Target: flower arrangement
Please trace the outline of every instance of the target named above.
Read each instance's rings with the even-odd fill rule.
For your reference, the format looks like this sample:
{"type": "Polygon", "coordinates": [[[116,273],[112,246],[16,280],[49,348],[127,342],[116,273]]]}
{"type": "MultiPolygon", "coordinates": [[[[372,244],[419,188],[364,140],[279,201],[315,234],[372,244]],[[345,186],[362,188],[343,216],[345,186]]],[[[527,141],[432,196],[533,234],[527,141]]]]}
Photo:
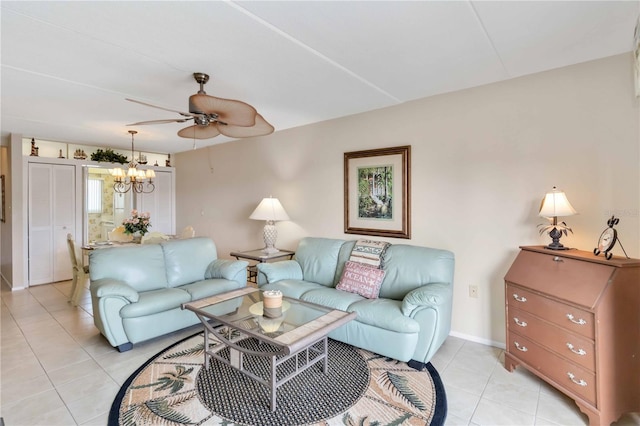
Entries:
{"type": "Polygon", "coordinates": [[[142,236],[148,232],[148,228],[151,227],[150,220],[150,212],[140,213],[135,208],[131,213],[131,217],[124,220],[123,224],[125,228],[125,234],[133,234],[139,232],[142,236]]]}

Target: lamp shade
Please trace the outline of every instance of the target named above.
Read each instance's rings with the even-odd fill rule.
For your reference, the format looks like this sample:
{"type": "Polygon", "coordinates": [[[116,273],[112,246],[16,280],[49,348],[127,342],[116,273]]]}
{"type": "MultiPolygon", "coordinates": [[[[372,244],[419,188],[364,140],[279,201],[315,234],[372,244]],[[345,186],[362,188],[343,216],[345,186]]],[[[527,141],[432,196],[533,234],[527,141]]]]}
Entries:
{"type": "Polygon", "coordinates": [[[550,218],[562,216],[569,216],[577,214],[577,212],[570,204],[564,192],[559,190],[554,186],[551,192],[548,192],[542,202],[540,207],[539,216],[550,218]]]}
{"type": "Polygon", "coordinates": [[[250,219],[259,220],[272,221],[276,221],[289,220],[289,217],[284,209],[282,205],[277,198],[268,197],[263,199],[250,216],[250,219]]]}

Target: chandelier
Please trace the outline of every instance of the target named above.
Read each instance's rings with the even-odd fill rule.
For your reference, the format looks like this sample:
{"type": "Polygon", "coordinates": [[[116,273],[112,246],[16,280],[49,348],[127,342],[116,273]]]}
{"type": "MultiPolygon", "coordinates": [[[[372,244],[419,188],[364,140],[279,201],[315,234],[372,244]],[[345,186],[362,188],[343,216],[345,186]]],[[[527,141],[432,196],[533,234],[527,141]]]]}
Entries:
{"type": "Polygon", "coordinates": [[[127,132],[131,134],[132,154],[131,162],[128,164],[128,168],[126,172],[120,167],[109,170],[115,181],[113,187],[116,192],[121,193],[125,193],[133,189],[134,192],[139,193],[150,193],[154,191],[155,187],[152,179],[156,177],[154,170],[150,169],[146,170],[137,170],[138,165],[134,158],[134,136],[138,132],[134,130],[130,130],[127,132]]]}

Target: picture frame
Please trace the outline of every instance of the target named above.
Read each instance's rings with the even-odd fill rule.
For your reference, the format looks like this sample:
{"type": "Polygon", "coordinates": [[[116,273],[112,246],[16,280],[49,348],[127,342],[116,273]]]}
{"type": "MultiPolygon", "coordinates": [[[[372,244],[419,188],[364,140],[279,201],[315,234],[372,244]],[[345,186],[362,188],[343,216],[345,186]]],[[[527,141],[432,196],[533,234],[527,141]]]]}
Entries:
{"type": "Polygon", "coordinates": [[[0,218],[0,222],[6,222],[6,210],[5,204],[6,206],[5,189],[5,175],[3,174],[4,175],[0,175],[0,187],[1,197],[0,218]]]}
{"type": "Polygon", "coordinates": [[[411,239],[410,191],[410,166],[411,146],[398,146],[394,147],[348,152],[344,153],[344,232],[348,234],[354,234],[411,239]]]}

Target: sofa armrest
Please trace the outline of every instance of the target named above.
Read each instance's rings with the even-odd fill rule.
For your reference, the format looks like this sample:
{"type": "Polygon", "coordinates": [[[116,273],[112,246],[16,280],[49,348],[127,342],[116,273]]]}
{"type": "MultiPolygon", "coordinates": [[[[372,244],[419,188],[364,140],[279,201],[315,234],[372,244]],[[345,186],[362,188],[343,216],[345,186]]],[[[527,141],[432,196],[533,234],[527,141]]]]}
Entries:
{"type": "Polygon", "coordinates": [[[286,279],[292,279],[303,280],[303,275],[302,270],[298,262],[294,260],[287,260],[271,263],[260,263],[256,265],[258,272],[258,285],[262,284],[271,283],[286,279]],[[263,277],[267,279],[264,283],[263,277]]]}
{"type": "Polygon", "coordinates": [[[125,299],[130,303],[136,303],[139,299],[139,293],[134,288],[122,281],[107,278],[96,280],[91,282],[91,288],[92,292],[97,298],[110,297],[121,297],[125,299]]]}
{"type": "Polygon", "coordinates": [[[402,311],[405,316],[412,316],[413,312],[417,309],[425,307],[436,308],[444,307],[450,305],[452,300],[451,284],[447,283],[432,283],[416,289],[408,293],[404,298],[402,302],[402,311]]]}
{"type": "Polygon", "coordinates": [[[216,259],[210,263],[206,270],[205,277],[206,279],[217,278],[221,278],[242,283],[246,283],[248,261],[234,260],[216,259]]]}

